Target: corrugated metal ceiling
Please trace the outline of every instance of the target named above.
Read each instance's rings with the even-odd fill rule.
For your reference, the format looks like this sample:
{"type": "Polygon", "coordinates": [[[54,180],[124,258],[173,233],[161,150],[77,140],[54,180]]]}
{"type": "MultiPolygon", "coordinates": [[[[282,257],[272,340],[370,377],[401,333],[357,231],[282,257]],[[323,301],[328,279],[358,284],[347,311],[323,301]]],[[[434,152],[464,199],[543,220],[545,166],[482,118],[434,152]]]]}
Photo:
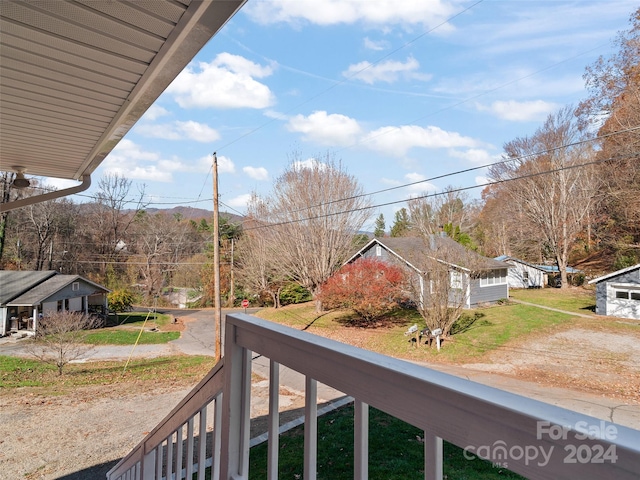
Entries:
{"type": "Polygon", "coordinates": [[[13,166],[24,166],[28,175],[76,179],[92,173],[123,136],[202,47],[242,5],[245,0],[28,0],[0,0],[0,170],[11,171],[13,166]]]}

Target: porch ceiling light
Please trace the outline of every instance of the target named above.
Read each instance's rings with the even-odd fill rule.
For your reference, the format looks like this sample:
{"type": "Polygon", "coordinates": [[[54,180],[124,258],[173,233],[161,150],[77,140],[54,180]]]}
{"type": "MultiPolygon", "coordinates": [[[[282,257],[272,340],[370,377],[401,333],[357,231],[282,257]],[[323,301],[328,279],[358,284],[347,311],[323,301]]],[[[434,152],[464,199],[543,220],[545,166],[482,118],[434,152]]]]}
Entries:
{"type": "Polygon", "coordinates": [[[30,181],[24,177],[24,173],[25,168],[18,166],[13,166],[12,169],[16,171],[16,175],[12,183],[13,188],[21,189],[26,188],[30,186],[30,181]]]}

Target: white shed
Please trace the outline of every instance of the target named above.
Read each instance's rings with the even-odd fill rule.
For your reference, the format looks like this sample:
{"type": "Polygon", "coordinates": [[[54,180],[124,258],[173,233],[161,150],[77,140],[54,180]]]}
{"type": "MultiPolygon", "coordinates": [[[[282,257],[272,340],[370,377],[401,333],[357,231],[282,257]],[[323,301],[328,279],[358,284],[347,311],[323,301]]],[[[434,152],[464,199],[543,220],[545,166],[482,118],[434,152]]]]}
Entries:
{"type": "Polygon", "coordinates": [[[543,288],[547,282],[547,275],[545,271],[537,266],[516,258],[505,255],[495,257],[496,260],[504,262],[510,265],[507,277],[508,284],[510,288],[543,288]]]}
{"type": "Polygon", "coordinates": [[[640,263],[594,279],[588,282],[596,285],[596,313],[600,315],[606,315],[640,320],[640,263]]]}

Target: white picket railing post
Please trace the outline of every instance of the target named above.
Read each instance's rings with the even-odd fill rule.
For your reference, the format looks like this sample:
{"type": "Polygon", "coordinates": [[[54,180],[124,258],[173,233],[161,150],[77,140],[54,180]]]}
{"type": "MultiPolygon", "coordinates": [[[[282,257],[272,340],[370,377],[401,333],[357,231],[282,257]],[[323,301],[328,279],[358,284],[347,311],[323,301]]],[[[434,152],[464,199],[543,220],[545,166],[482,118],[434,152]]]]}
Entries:
{"type": "Polygon", "coordinates": [[[356,399],[354,402],[354,479],[359,480],[364,480],[368,479],[369,434],[369,409],[367,404],[356,399]]]}
{"type": "Polygon", "coordinates": [[[443,480],[443,443],[442,438],[424,431],[424,464],[425,480],[443,480]]]}
{"type": "Polygon", "coordinates": [[[316,480],[317,472],[317,381],[307,375],[305,382],[305,412],[304,435],[304,480],[316,480]]]}
{"type": "Polygon", "coordinates": [[[269,409],[268,432],[268,453],[267,480],[278,480],[279,450],[279,374],[280,366],[278,362],[270,361],[269,388],[269,409]]]}

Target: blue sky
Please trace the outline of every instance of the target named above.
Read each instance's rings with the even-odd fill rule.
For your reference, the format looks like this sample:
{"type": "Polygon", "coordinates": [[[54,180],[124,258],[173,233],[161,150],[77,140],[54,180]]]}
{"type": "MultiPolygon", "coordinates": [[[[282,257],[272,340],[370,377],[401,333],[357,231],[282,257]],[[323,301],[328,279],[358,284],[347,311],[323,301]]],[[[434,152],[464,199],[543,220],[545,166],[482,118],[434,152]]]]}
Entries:
{"type": "MultiPolygon", "coordinates": [[[[291,160],[333,155],[370,193],[498,161],[505,141],[532,134],[548,114],[567,104],[575,104],[586,96],[582,77],[586,66],[616,50],[612,42],[619,31],[627,30],[638,1],[485,0],[480,2],[440,0],[250,0],[204,48],[93,174],[94,182],[105,172],[118,172],[138,184],[145,184],[149,206],[164,208],[181,205],[212,209],[211,154],[217,150],[221,209],[242,214],[250,192],[266,193],[291,160]]],[[[484,182],[483,169],[373,195],[373,205],[401,201],[411,196],[441,190],[447,186],[466,187],[484,182]]],[[[384,214],[389,228],[400,202],[377,209],[368,226],[379,212],[384,214]]],[[[481,188],[469,192],[478,198],[481,188]]]]}

